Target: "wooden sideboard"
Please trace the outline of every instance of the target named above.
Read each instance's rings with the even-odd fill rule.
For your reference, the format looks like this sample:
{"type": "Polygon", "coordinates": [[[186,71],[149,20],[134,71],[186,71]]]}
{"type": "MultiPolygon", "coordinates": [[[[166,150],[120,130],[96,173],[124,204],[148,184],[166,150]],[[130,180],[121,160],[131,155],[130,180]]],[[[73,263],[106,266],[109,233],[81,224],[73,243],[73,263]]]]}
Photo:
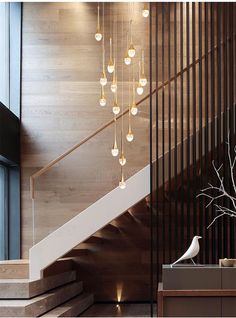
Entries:
{"type": "Polygon", "coordinates": [[[159,283],[158,290],[158,317],[236,317],[236,268],[224,267],[220,267],[215,265],[197,266],[176,266],[172,268],[168,265],[163,265],[163,283],[159,283]]]}

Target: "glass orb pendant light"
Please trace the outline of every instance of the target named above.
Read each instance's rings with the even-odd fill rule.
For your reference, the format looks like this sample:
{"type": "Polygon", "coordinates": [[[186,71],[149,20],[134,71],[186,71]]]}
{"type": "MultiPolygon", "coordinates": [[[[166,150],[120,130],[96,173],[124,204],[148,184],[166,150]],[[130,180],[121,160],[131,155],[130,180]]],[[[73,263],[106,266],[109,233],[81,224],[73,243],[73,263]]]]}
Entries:
{"type": "Polygon", "coordinates": [[[107,69],[110,74],[114,72],[115,67],[112,57],[112,39],[110,36],[110,56],[108,64],[107,69]]]}
{"type": "Polygon", "coordinates": [[[115,142],[111,151],[113,157],[117,157],[119,153],[119,149],[118,149],[116,141],[115,142]]]}
{"type": "Polygon", "coordinates": [[[131,93],[130,95],[130,85],[131,87],[130,83],[131,85],[130,80],[130,71],[129,74],[129,85],[128,89],[129,88],[128,92],[129,100],[129,106],[128,121],[128,132],[126,136],[126,140],[129,142],[132,142],[134,138],[134,136],[132,132],[131,125],[131,112],[130,97],[131,93]]]}
{"type": "Polygon", "coordinates": [[[107,84],[107,78],[104,70],[101,75],[100,82],[101,85],[104,86],[107,84]]]}
{"type": "Polygon", "coordinates": [[[127,47],[126,54],[124,58],[124,62],[126,65],[130,65],[131,63],[131,58],[128,53],[128,32],[127,35],[127,47]]]}
{"type": "Polygon", "coordinates": [[[128,50],[127,52],[126,55],[124,58],[124,62],[126,65],[130,65],[131,63],[131,59],[128,54],[128,50]]]}
{"type": "Polygon", "coordinates": [[[134,77],[133,80],[133,92],[132,101],[132,105],[130,111],[130,112],[133,116],[137,115],[138,111],[138,110],[135,100],[135,88],[134,77]]]}
{"type": "Polygon", "coordinates": [[[130,22],[130,35],[131,39],[129,48],[128,49],[128,55],[131,59],[132,58],[134,57],[136,52],[135,48],[133,44],[132,35],[132,19],[130,22]]]}
{"type": "Polygon", "coordinates": [[[116,93],[117,89],[117,85],[116,82],[113,81],[111,85],[111,91],[114,93],[116,93]]]}
{"type": "Polygon", "coordinates": [[[126,183],[124,179],[123,170],[121,174],[121,179],[119,183],[120,190],[121,188],[122,190],[126,188],[126,183]]]}
{"type": "Polygon", "coordinates": [[[136,51],[133,44],[131,43],[128,50],[128,54],[130,58],[133,58],[135,55],[136,51]]]}
{"type": "Polygon", "coordinates": [[[144,50],[142,50],[142,61],[141,74],[139,80],[139,84],[143,87],[147,85],[147,79],[145,75],[144,68],[144,50]]]}
{"type": "Polygon", "coordinates": [[[147,80],[144,74],[141,74],[141,76],[139,80],[139,84],[143,87],[147,85],[147,80]]]}
{"type": "MultiPolygon", "coordinates": [[[[103,35],[102,48],[102,73],[100,79],[100,83],[103,87],[104,86],[107,84],[107,79],[105,69],[105,47],[104,40],[105,36],[104,36],[103,35]]],[[[103,4],[103,33],[104,31],[104,2],[103,4]]],[[[105,32],[104,34],[105,35],[105,32]]]]}
{"type": "Polygon", "coordinates": [[[120,112],[120,108],[117,101],[117,95],[116,98],[114,102],[114,104],[112,110],[115,115],[118,115],[120,112]]]}
{"type": "Polygon", "coordinates": [[[144,6],[142,10],[142,15],[145,19],[146,18],[149,16],[149,12],[148,5],[147,3],[144,3],[144,6]]]}
{"type": "Polygon", "coordinates": [[[130,111],[133,116],[137,115],[138,111],[138,109],[135,102],[132,104],[131,110],[130,111]]]}
{"type": "Polygon", "coordinates": [[[98,42],[102,40],[102,35],[100,25],[100,16],[99,9],[99,5],[98,3],[97,12],[97,31],[96,29],[95,38],[97,42],[98,40],[98,42]]]}
{"type": "Polygon", "coordinates": [[[126,159],[123,152],[122,152],[120,157],[119,160],[120,165],[123,166],[126,164],[126,159]]]}
{"type": "Polygon", "coordinates": [[[117,157],[119,153],[119,150],[117,144],[117,131],[116,120],[116,116],[114,116],[114,140],[113,149],[112,147],[111,152],[113,157],[117,157]]]}
{"type": "Polygon", "coordinates": [[[127,136],[126,134],[126,138],[128,142],[132,142],[134,138],[134,133],[133,135],[132,131],[130,126],[129,129],[127,136]]]}
{"type": "Polygon", "coordinates": [[[99,100],[100,107],[101,106],[103,107],[106,106],[106,100],[104,92],[104,86],[102,86],[101,89],[101,96],[99,100]]]}
{"type": "Polygon", "coordinates": [[[116,103],[115,107],[114,105],[112,110],[115,115],[118,115],[120,112],[120,108],[116,103]]]}
{"type": "Polygon", "coordinates": [[[140,83],[141,71],[141,64],[139,60],[139,80],[138,85],[136,89],[136,91],[138,95],[142,95],[144,91],[143,86],[142,87],[140,83]]]}
{"type": "Polygon", "coordinates": [[[142,95],[144,91],[144,90],[140,83],[139,83],[136,90],[138,95],[142,95]]]}
{"type": "Polygon", "coordinates": [[[117,89],[117,82],[116,73],[116,69],[115,58],[114,60],[114,67],[113,78],[111,86],[111,89],[112,93],[116,93],[117,89]]]}

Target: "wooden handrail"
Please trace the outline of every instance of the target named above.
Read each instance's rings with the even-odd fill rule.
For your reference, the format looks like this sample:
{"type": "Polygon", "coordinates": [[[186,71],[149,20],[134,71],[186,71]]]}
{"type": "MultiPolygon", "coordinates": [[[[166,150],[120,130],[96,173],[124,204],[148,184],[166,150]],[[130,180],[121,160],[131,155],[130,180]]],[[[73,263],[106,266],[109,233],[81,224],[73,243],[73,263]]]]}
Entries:
{"type": "MultiPolygon", "coordinates": [[[[112,119],[106,123],[94,132],[92,133],[81,141],[73,146],[56,158],[50,162],[45,166],[35,173],[30,177],[30,187],[31,199],[33,200],[35,197],[35,179],[36,179],[43,174],[49,170],[53,166],[71,153],[91,139],[105,129],[115,122],[115,119],[112,119]]],[[[201,61],[207,56],[212,53],[212,51],[217,49],[218,48],[217,44],[214,48],[209,50],[207,54],[202,55],[202,57],[197,59],[186,67],[177,73],[169,79],[163,82],[157,89],[157,91],[164,89],[168,85],[186,72],[196,65],[201,61]]],[[[150,94],[147,94],[145,97],[138,101],[136,105],[138,106],[150,97],[150,94]]],[[[120,114],[116,117],[117,120],[129,112],[129,108],[125,110],[120,114]]],[[[152,90],[152,95],[156,93],[156,89],[152,90]]],[[[221,41],[221,45],[224,45],[225,41],[221,41]]],[[[227,41],[230,40],[228,37],[227,41]]],[[[235,36],[235,33],[232,35],[235,36]]]]}

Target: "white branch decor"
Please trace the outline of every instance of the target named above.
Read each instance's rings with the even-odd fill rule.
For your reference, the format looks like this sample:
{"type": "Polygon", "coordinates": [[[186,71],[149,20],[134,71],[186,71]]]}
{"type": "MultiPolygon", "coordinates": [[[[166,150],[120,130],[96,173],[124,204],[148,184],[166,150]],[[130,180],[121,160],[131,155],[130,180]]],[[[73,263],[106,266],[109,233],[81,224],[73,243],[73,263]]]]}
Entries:
{"type": "Polygon", "coordinates": [[[196,197],[205,196],[209,201],[206,208],[213,204],[215,208],[215,212],[218,214],[207,227],[209,229],[215,222],[217,220],[225,215],[232,217],[236,217],[236,184],[235,175],[236,153],[236,146],[234,146],[233,153],[231,156],[230,139],[228,133],[228,141],[226,142],[227,146],[227,154],[229,169],[229,175],[231,184],[233,189],[234,195],[232,196],[226,188],[224,182],[225,182],[224,178],[221,173],[223,165],[222,163],[217,169],[214,161],[212,161],[213,168],[217,177],[219,184],[215,186],[208,182],[208,187],[202,189],[200,194],[196,197]],[[232,209],[228,208],[228,207],[217,204],[217,199],[225,198],[229,200],[232,204],[232,209]],[[214,195],[211,193],[214,192],[214,195]]]}

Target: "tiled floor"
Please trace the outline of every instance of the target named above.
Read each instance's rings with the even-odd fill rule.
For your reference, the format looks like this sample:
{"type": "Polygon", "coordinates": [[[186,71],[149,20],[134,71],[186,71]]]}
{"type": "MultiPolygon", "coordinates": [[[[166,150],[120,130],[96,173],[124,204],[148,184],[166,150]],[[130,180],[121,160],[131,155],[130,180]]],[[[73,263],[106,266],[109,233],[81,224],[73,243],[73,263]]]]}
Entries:
{"type": "MultiPolygon", "coordinates": [[[[80,316],[83,317],[150,317],[150,304],[134,304],[130,303],[128,304],[119,304],[121,305],[113,304],[95,304],[87,310],[80,316]]],[[[156,314],[153,315],[156,316],[156,314]]]]}

